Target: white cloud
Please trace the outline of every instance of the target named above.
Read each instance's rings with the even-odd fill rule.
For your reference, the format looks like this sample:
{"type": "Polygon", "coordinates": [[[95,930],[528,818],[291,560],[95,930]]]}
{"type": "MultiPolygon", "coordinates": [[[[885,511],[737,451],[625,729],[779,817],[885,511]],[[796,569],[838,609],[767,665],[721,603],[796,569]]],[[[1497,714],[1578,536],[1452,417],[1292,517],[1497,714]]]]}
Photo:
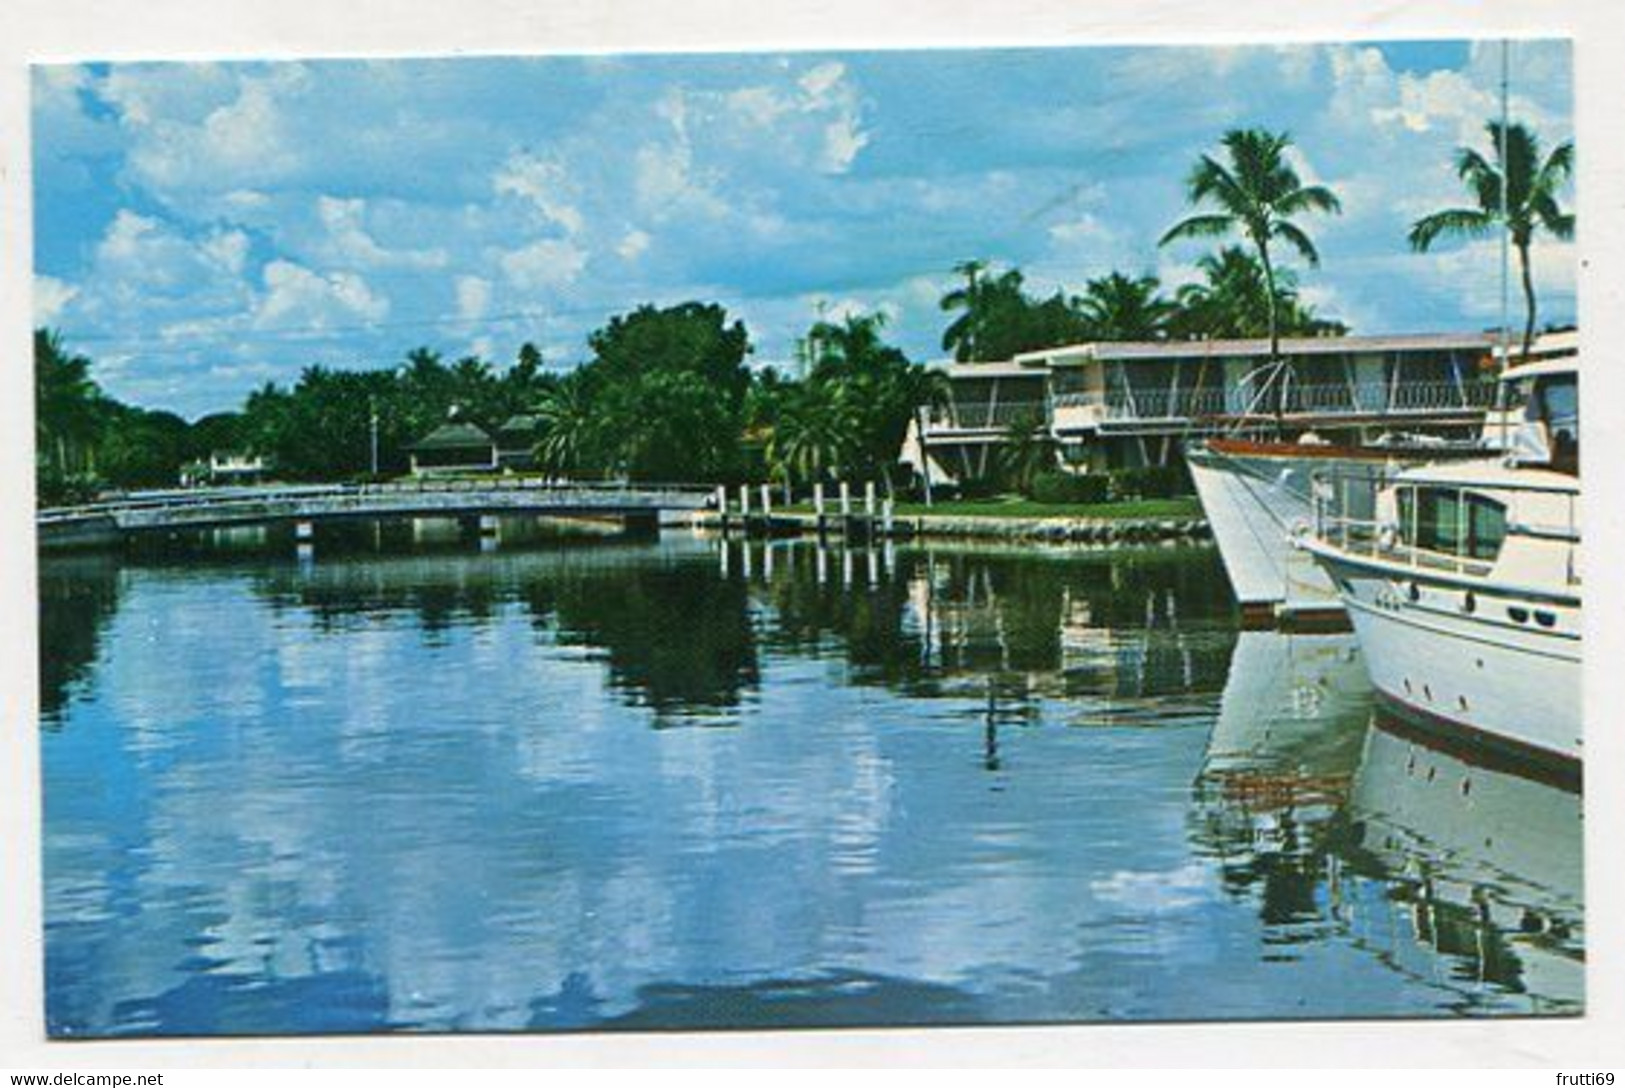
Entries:
{"type": "MultiPolygon", "coordinates": [[[[1492,323],[1500,318],[1501,282],[1500,243],[1495,239],[1481,239],[1425,255],[1412,255],[1394,260],[1411,265],[1408,273],[1434,291],[1452,293],[1465,313],[1492,323]]],[[[1542,323],[1553,316],[1550,304],[1557,299],[1568,304],[1562,308],[1571,312],[1576,289],[1577,251],[1575,243],[1540,239],[1530,249],[1531,273],[1542,323]]],[[[1508,296],[1511,322],[1516,326],[1522,323],[1524,312],[1518,258],[1515,251],[1508,256],[1508,296]]]]}
{"type": "Polygon", "coordinates": [[[834,95],[846,74],[846,66],[839,61],[831,61],[819,65],[807,71],[799,78],[798,83],[810,104],[816,106],[826,104],[834,95]]]}
{"type": "Polygon", "coordinates": [[[509,159],[494,178],[493,185],[496,193],[515,195],[530,202],[547,222],[557,225],[568,235],[580,234],[584,228],[585,220],[579,209],[562,196],[569,189],[565,169],[558,162],[544,161],[527,155],[519,155],[509,159]]]}
{"type": "Polygon", "coordinates": [[[289,123],[281,103],[305,90],[309,82],[302,65],[284,63],[262,75],[216,76],[207,80],[208,89],[217,94],[225,86],[235,85],[236,95],[194,121],[195,111],[175,103],[184,96],[187,81],[149,77],[117,70],[109,80],[110,94],[123,108],[133,139],[128,154],[128,166],[135,179],[171,206],[182,204],[192,192],[242,188],[253,189],[294,173],[320,152],[289,123]],[[112,89],[121,75],[127,88],[122,98],[112,89]]]}
{"type": "Polygon", "coordinates": [[[462,318],[470,320],[479,319],[487,313],[492,295],[492,286],[489,280],[473,275],[459,276],[456,282],[456,292],[458,315],[462,318]]]}
{"type": "Polygon", "coordinates": [[[726,96],[726,100],[731,109],[744,123],[760,128],[769,127],[794,108],[794,104],[785,96],[770,86],[752,86],[733,91],[726,96]]]}
{"type": "Polygon", "coordinates": [[[80,292],[80,288],[51,276],[39,275],[34,278],[34,321],[37,326],[48,326],[55,323],[68,305],[80,292]]]}
{"type": "Polygon", "coordinates": [[[218,230],[193,240],[163,220],[122,209],[115,216],[95,250],[95,272],[99,287],[130,298],[140,292],[168,293],[198,291],[219,287],[219,280],[233,281],[241,274],[248,249],[248,238],[237,230],[218,230]]]}
{"type": "Polygon", "coordinates": [[[824,130],[824,146],[820,164],[822,169],[831,173],[844,173],[849,169],[859,153],[869,143],[869,136],[859,128],[856,116],[846,115],[828,123],[824,130]]]}
{"type": "Polygon", "coordinates": [[[251,243],[246,234],[239,230],[223,230],[205,238],[200,245],[203,254],[227,273],[233,276],[240,276],[244,270],[251,243]]]}
{"type": "Polygon", "coordinates": [[[616,247],[616,251],[625,261],[633,261],[644,254],[650,247],[652,240],[651,236],[645,231],[634,229],[626,233],[616,247]]]}
{"type": "Polygon", "coordinates": [[[339,272],[323,275],[295,263],[281,259],[270,261],[263,273],[265,293],[253,317],[254,326],[260,328],[325,328],[356,321],[380,322],[389,312],[389,300],[377,294],[357,273],[339,272]]]}
{"type": "Polygon", "coordinates": [[[530,291],[559,287],[572,283],[587,265],[587,253],[567,240],[553,239],[542,239],[521,248],[503,253],[499,256],[499,262],[506,277],[515,288],[530,291]]]}
{"type": "Polygon", "coordinates": [[[363,269],[377,267],[399,266],[431,269],[444,267],[448,261],[448,255],[442,249],[412,250],[393,250],[384,248],[367,230],[366,223],[368,204],[363,198],[341,199],[324,195],[317,198],[317,215],[326,233],[326,242],[319,249],[329,263],[363,269]]]}

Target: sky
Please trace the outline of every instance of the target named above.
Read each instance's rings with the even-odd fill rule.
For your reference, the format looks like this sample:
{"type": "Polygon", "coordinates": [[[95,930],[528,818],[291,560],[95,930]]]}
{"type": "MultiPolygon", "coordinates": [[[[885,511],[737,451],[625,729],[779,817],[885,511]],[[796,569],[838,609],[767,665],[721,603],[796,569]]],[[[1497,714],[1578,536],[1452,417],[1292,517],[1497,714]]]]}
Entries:
{"type": "MultiPolygon", "coordinates": [[[[1497,323],[1500,304],[1499,244],[1447,242],[1426,256],[1409,253],[1403,236],[1417,216],[1466,202],[1451,157],[1464,144],[1490,151],[1483,123],[1499,114],[1500,43],[1444,42],[1216,46],[51,65],[34,68],[35,317],[94,360],[93,376],[115,397],[192,416],[233,407],[265,381],[293,382],[305,366],[392,366],[418,345],[509,366],[522,342],[535,342],[553,368],[579,364],[589,331],[644,302],[718,301],[751,330],[755,365],[788,362],[799,335],[821,314],[885,313],[889,335],[918,361],[942,356],[940,296],[955,283],[954,264],[976,257],[1022,268],[1034,293],[1080,292],[1088,279],[1114,271],[1157,274],[1170,289],[1195,277],[1195,263],[1215,242],[1155,243],[1188,210],[1182,179],[1229,127],[1256,126],[1291,133],[1299,173],[1338,192],[1344,214],[1305,220],[1324,258],[1318,270],[1293,261],[1306,300],[1362,333],[1479,329],[1497,323]]],[[[1550,146],[1572,137],[1572,54],[1566,41],[1512,44],[1510,110],[1550,146]]],[[[1544,321],[1574,320],[1576,247],[1542,239],[1532,261],[1544,321]]]]}

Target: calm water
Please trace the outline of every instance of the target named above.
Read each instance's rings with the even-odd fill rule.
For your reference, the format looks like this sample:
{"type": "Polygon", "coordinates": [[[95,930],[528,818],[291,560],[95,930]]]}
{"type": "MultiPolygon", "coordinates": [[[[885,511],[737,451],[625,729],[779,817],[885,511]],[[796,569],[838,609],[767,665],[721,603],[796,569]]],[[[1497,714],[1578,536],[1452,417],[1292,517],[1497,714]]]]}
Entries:
{"type": "Polygon", "coordinates": [[[681,536],[653,544],[563,541],[479,552],[403,542],[381,554],[321,541],[314,561],[254,548],[46,561],[42,574],[48,1024],[54,1035],[629,1028],[1018,1021],[1570,1013],[1583,1009],[1579,801],[1574,793],[1433,749],[1374,719],[1352,639],[1238,631],[1217,556],[1209,550],[1001,551],[944,547],[847,554],[797,542],[745,548],[681,536]]]}

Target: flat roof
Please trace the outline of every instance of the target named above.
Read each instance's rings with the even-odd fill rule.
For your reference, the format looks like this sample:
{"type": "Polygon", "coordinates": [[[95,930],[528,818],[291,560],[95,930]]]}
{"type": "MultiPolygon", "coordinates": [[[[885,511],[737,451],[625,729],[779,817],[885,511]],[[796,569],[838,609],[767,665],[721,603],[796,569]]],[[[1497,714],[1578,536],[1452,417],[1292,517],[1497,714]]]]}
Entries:
{"type": "Polygon", "coordinates": [[[1012,361],[998,362],[977,362],[951,363],[941,367],[951,380],[958,380],[978,378],[998,378],[1009,377],[1040,378],[1044,376],[1041,359],[1029,364],[1012,361]]]}
{"type": "MultiPolygon", "coordinates": [[[[1102,342],[1088,342],[1024,353],[1015,356],[1012,362],[1030,367],[1049,365],[1069,365],[1094,360],[1260,357],[1269,355],[1268,338],[1102,342]]],[[[1291,337],[1280,339],[1281,355],[1294,356],[1380,352],[1484,350],[1495,346],[1496,336],[1488,332],[1456,332],[1357,336],[1291,337]]]]}

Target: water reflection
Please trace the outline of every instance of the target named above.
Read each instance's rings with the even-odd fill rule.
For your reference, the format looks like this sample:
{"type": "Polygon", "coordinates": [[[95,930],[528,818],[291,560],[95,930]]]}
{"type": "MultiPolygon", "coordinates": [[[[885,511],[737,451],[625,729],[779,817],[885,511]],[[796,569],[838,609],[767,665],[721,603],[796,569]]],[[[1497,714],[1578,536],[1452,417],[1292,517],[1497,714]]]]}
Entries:
{"type": "MultiPolygon", "coordinates": [[[[273,540],[195,543],[113,563],[44,563],[50,642],[45,762],[48,1017],[53,1034],[663,1027],[1543,1011],[1575,1009],[1579,992],[1536,951],[1579,969],[1578,896],[1542,899],[1561,874],[1523,866],[1516,851],[1473,869],[1466,846],[1427,826],[1426,806],[1372,808],[1368,800],[1403,796],[1369,778],[1385,761],[1348,643],[1239,635],[1214,554],[1204,550],[824,549],[805,543],[505,539],[488,552],[452,539],[321,539],[305,561],[273,540]],[[1492,909],[1466,930],[1496,950],[1474,962],[1450,931],[1452,881],[1465,880],[1492,909]],[[1412,918],[1422,897],[1428,925],[1382,945],[1373,918],[1412,918]]],[[[1540,833],[1578,859],[1577,810],[1514,787],[1508,813],[1547,803],[1549,815],[1495,836],[1540,833]]],[[[1473,805],[1500,788],[1474,770],[1473,805]]]]}
{"type": "Polygon", "coordinates": [[[1371,708],[1353,637],[1244,632],[1240,639],[1193,807],[1194,836],[1203,851],[1219,859],[1228,892],[1259,910],[1275,958],[1291,963],[1315,954],[1316,944],[1338,935],[1412,983],[1438,991],[1444,1006],[1458,1012],[1578,1013],[1583,1007],[1580,796],[1532,768],[1486,763],[1371,708]]]}

